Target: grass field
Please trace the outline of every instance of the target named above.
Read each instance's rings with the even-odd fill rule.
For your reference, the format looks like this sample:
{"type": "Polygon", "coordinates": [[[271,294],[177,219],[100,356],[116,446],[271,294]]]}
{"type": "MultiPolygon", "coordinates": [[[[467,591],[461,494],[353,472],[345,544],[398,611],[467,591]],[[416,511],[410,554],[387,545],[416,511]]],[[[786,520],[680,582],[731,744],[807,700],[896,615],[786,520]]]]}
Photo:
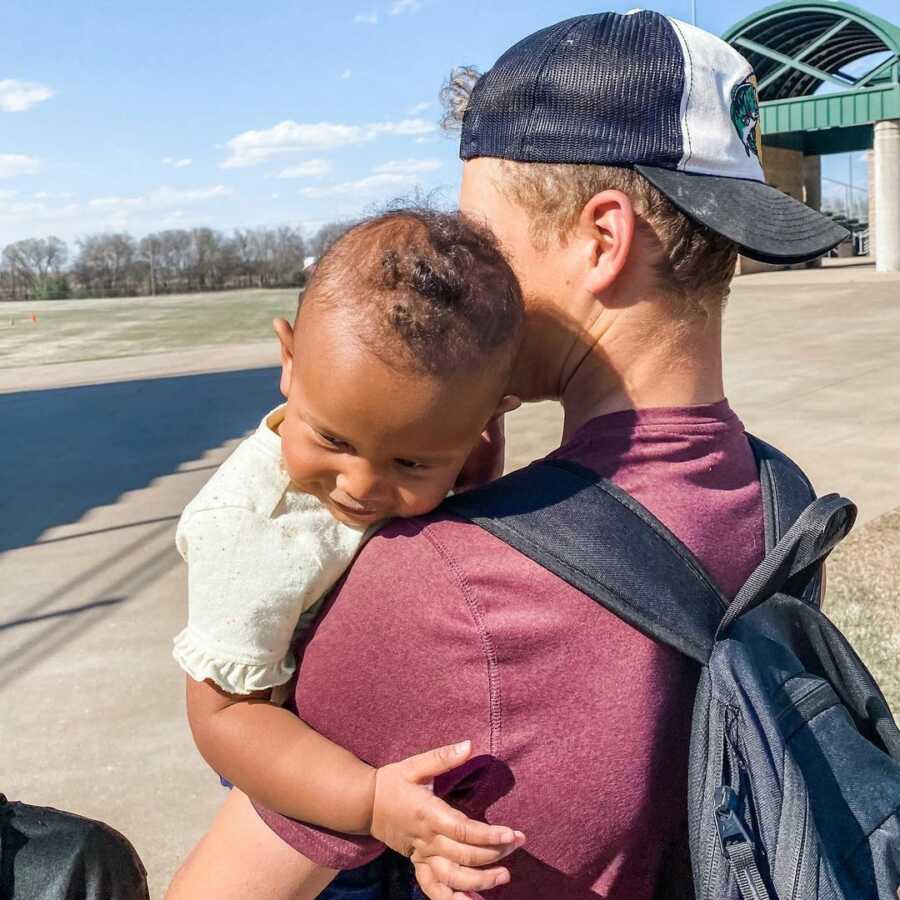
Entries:
{"type": "Polygon", "coordinates": [[[297,289],[223,292],[169,296],[33,302],[0,303],[0,368],[79,361],[274,339],[271,327],[272,318],[278,316],[293,317],[296,307],[297,289]]]}
{"type": "Polygon", "coordinates": [[[879,682],[896,717],[900,717],[900,608],[900,509],[869,523],[850,535],[834,552],[828,561],[825,611],[831,620],[843,631],[879,682]]]}

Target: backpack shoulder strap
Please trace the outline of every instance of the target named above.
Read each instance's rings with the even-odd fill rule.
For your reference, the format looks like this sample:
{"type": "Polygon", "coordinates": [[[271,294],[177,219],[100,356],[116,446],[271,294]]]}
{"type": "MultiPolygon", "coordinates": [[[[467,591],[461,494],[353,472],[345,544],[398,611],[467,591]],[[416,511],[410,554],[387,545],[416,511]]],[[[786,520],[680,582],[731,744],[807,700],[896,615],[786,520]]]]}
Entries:
{"type": "Polygon", "coordinates": [[[767,552],[773,549],[810,504],[817,498],[809,480],[797,464],[771,445],[748,433],[747,437],[756,459],[759,471],[763,504],[766,548],[767,552]]]}
{"type": "MultiPolygon", "coordinates": [[[[747,433],[747,437],[756,459],[759,472],[763,506],[766,554],[772,552],[811,503],[818,499],[810,482],[799,466],[783,453],[755,436],[747,433]]],[[[822,570],[819,566],[801,594],[801,599],[817,608],[822,605],[822,570]]]]}
{"type": "Polygon", "coordinates": [[[513,473],[485,487],[449,498],[441,509],[479,525],[587,595],[649,637],[674,647],[702,664],[707,663],[727,602],[696,558],[652,514],[627,493],[578,464],[559,460],[545,460],[513,473]]]}

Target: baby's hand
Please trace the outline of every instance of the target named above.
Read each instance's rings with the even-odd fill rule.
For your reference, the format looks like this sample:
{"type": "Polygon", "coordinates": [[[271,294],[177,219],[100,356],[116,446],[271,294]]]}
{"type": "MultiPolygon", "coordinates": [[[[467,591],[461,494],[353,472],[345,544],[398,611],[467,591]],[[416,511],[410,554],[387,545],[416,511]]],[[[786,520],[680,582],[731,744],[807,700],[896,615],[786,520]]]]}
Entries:
{"type": "Polygon", "coordinates": [[[433,795],[433,778],[464,763],[471,751],[471,743],[467,742],[439,748],[378,769],[375,778],[375,791],[371,834],[389,846],[412,860],[421,889],[430,900],[466,900],[465,892],[486,890],[509,882],[509,872],[505,867],[475,868],[494,864],[520,847],[526,838],[522,833],[506,827],[491,825],[471,819],[433,795]]]}

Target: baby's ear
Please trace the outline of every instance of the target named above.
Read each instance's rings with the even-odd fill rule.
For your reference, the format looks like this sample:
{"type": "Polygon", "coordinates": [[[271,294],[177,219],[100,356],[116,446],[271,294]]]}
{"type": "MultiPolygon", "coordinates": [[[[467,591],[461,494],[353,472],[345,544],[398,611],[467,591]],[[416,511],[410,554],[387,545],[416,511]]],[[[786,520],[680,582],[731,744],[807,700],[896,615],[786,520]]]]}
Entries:
{"type": "Polygon", "coordinates": [[[500,401],[496,409],[493,417],[498,417],[504,415],[517,409],[523,404],[520,398],[514,395],[505,395],[500,401]]]}
{"type": "Polygon", "coordinates": [[[282,318],[275,318],[273,322],[273,327],[279,341],[282,370],[280,382],[280,389],[283,395],[287,398],[292,378],[293,352],[293,329],[290,323],[282,318]]]}

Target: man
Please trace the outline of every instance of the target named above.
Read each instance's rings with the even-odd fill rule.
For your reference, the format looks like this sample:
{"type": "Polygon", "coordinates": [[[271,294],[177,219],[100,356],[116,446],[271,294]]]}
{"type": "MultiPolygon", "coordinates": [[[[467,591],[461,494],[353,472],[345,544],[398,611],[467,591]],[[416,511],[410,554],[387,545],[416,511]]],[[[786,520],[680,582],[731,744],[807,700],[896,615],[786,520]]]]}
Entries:
{"type": "MultiPolygon", "coordinates": [[[[728,596],[733,596],[762,557],[764,545],[760,492],[755,463],[740,422],[725,400],[721,358],[722,311],[738,249],[761,260],[794,261],[815,257],[845,237],[841,228],[764,184],[758,157],[758,113],[749,65],[715,37],[655,12],[582,16],[542,30],[509,49],[464,99],[460,156],[466,160],[460,202],[463,211],[488,223],[500,239],[521,282],[526,303],[526,334],[510,390],[527,401],[558,398],[566,411],[560,458],[576,461],[628,490],[684,542],[728,596]]],[[[489,896],[650,899],[684,836],[687,747],[695,672],[688,660],[649,639],[477,526],[437,514],[388,526],[361,554],[304,650],[296,696],[299,714],[318,730],[376,766],[462,737],[474,741],[475,759],[435,788],[469,814],[524,830],[528,842],[505,860],[512,880],[489,896]]],[[[381,850],[371,839],[336,836],[282,818],[233,795],[177,880],[178,896],[296,898],[315,896],[338,869],[361,865],[381,850]]],[[[421,860],[415,866],[424,891],[435,900],[465,896],[467,874],[421,860]]]]}

